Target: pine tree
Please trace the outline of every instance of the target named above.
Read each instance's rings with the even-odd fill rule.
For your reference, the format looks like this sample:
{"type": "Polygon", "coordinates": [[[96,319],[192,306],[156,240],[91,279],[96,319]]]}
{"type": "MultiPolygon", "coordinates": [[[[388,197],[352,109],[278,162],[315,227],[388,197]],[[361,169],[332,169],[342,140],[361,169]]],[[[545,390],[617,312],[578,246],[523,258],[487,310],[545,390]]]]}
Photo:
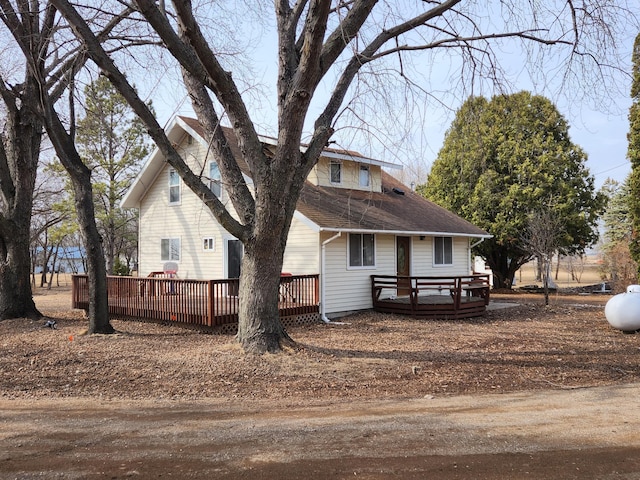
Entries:
{"type": "Polygon", "coordinates": [[[128,104],[107,79],[101,76],[85,88],[86,104],[84,117],[78,122],[77,139],[78,150],[87,166],[91,168],[95,200],[96,218],[103,242],[108,273],[114,274],[114,267],[121,256],[130,257],[130,245],[135,242],[137,231],[137,216],[131,212],[121,210],[118,205],[138,170],[141,162],[148,153],[145,130],[142,123],[134,114],[128,104]]]}
{"type": "Polygon", "coordinates": [[[629,213],[631,224],[631,235],[630,250],[632,258],[640,265],[640,33],[635,39],[632,57],[632,82],[631,91],[632,103],[629,113],[629,119],[630,127],[628,135],[628,151],[627,156],[631,163],[631,173],[628,180],[629,196],[629,213]]]}

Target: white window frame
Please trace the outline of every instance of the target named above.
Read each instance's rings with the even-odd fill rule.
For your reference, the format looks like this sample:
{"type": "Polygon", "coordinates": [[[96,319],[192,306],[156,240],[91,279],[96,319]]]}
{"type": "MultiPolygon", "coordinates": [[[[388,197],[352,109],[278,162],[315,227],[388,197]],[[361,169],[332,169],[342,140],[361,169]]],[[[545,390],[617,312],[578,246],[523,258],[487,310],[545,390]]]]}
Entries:
{"type": "Polygon", "coordinates": [[[337,160],[330,160],[329,167],[329,180],[331,184],[339,185],[342,184],[342,162],[341,162],[337,160]],[[333,167],[335,166],[337,167],[338,177],[339,177],[337,181],[334,181],[333,174],[333,167]]]}
{"type": "Polygon", "coordinates": [[[438,236],[433,238],[433,267],[445,267],[454,265],[453,259],[454,245],[453,237],[449,236],[438,236]],[[447,253],[451,254],[450,255],[450,263],[447,263],[447,253]],[[447,247],[447,239],[449,243],[450,251],[448,252],[446,251],[447,247]],[[439,249],[442,252],[438,252],[439,249]]]}
{"type": "Polygon", "coordinates": [[[360,186],[363,187],[370,187],[371,181],[371,174],[369,165],[360,164],[359,169],[359,176],[358,181],[360,186]],[[366,172],[366,176],[362,177],[364,172],[366,172]]]}
{"type": "Polygon", "coordinates": [[[218,164],[215,162],[211,162],[209,166],[209,188],[219,199],[222,198],[222,185],[220,173],[218,164]],[[215,165],[217,172],[216,176],[212,171],[215,165]]]}
{"type": "Polygon", "coordinates": [[[162,262],[166,262],[170,261],[175,262],[179,262],[181,255],[181,241],[180,237],[168,237],[164,238],[161,238],[160,253],[160,258],[162,262]],[[166,258],[164,255],[166,249],[162,246],[166,243],[168,249],[166,258]]]}
{"type": "Polygon", "coordinates": [[[202,248],[204,252],[211,252],[215,251],[215,238],[213,237],[203,237],[202,242],[202,248]]]}
{"type": "Polygon", "coordinates": [[[357,233],[349,233],[347,240],[347,270],[358,270],[376,269],[376,238],[375,234],[357,233]],[[366,237],[371,240],[373,244],[372,260],[372,264],[364,264],[366,255],[365,250],[366,246],[364,242],[365,238],[366,237]],[[358,258],[360,265],[352,264],[352,238],[356,237],[359,237],[358,254],[359,258],[358,258]]]}
{"type": "Polygon", "coordinates": [[[168,174],[168,201],[169,205],[177,205],[181,203],[181,179],[178,173],[174,168],[170,168],[168,174]],[[172,192],[176,190],[173,189],[177,189],[177,199],[172,201],[172,192]]]}

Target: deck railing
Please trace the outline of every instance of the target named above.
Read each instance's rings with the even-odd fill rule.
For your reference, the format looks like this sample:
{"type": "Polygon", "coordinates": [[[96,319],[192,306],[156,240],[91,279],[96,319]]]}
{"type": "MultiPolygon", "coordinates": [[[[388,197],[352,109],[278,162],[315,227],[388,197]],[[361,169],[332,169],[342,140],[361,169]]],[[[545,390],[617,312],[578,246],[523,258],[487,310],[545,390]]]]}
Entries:
{"type": "MultiPolygon", "coordinates": [[[[203,280],[194,280],[173,278],[108,276],[107,281],[109,312],[111,315],[158,320],[165,320],[197,325],[214,326],[237,323],[238,318],[238,299],[239,279],[203,280]]],[[[279,305],[281,317],[317,313],[319,309],[319,296],[318,275],[291,275],[281,277],[279,305]]],[[[72,275],[72,307],[87,310],[89,306],[88,275],[72,275]]]]}
{"type": "Polygon", "coordinates": [[[490,286],[489,275],[483,274],[476,275],[441,277],[430,276],[420,277],[371,275],[371,288],[372,300],[374,309],[384,312],[409,314],[417,316],[434,317],[442,315],[458,317],[473,316],[484,313],[490,299],[490,286]]]}

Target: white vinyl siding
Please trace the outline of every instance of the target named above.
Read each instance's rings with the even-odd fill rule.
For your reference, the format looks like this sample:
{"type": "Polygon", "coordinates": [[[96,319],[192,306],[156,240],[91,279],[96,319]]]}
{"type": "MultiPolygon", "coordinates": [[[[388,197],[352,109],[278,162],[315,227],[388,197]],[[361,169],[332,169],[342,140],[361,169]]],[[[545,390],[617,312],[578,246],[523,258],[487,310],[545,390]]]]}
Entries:
{"type": "Polygon", "coordinates": [[[284,255],[282,271],[296,275],[301,275],[318,274],[320,271],[320,248],[318,234],[301,221],[294,217],[290,230],[284,255]]]}
{"type": "MultiPolygon", "coordinates": [[[[394,235],[376,234],[376,269],[348,269],[346,265],[345,256],[347,249],[348,235],[343,235],[327,244],[325,252],[325,310],[327,314],[347,312],[372,308],[370,275],[396,275],[396,248],[394,235]]],[[[465,237],[452,237],[453,252],[452,265],[435,268],[433,266],[434,237],[426,237],[422,240],[413,236],[411,244],[411,275],[416,276],[460,276],[469,274],[468,253],[469,240],[465,237]]],[[[320,235],[320,243],[332,236],[328,231],[320,235]]]]}
{"type": "MultiPolygon", "coordinates": [[[[349,269],[345,258],[349,234],[344,234],[326,245],[325,252],[325,310],[327,314],[360,310],[372,308],[370,274],[395,275],[395,235],[376,235],[376,267],[372,269],[349,269]]],[[[320,234],[320,243],[332,237],[334,233],[327,232],[320,234]]]]}

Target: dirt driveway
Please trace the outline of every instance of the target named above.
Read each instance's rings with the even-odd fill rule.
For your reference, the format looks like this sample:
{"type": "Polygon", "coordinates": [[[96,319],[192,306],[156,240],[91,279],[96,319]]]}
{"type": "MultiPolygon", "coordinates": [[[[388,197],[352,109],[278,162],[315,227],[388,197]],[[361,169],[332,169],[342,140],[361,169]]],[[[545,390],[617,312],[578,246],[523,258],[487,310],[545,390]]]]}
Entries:
{"type": "Polygon", "coordinates": [[[453,479],[462,478],[485,479],[549,478],[566,479],[640,479],[640,384],[594,388],[379,402],[373,401],[288,407],[286,400],[277,403],[244,402],[238,405],[226,400],[193,402],[109,401],[105,402],[68,399],[0,401],[0,479],[60,478],[75,479],[108,478],[137,478],[364,479],[453,479]]]}

